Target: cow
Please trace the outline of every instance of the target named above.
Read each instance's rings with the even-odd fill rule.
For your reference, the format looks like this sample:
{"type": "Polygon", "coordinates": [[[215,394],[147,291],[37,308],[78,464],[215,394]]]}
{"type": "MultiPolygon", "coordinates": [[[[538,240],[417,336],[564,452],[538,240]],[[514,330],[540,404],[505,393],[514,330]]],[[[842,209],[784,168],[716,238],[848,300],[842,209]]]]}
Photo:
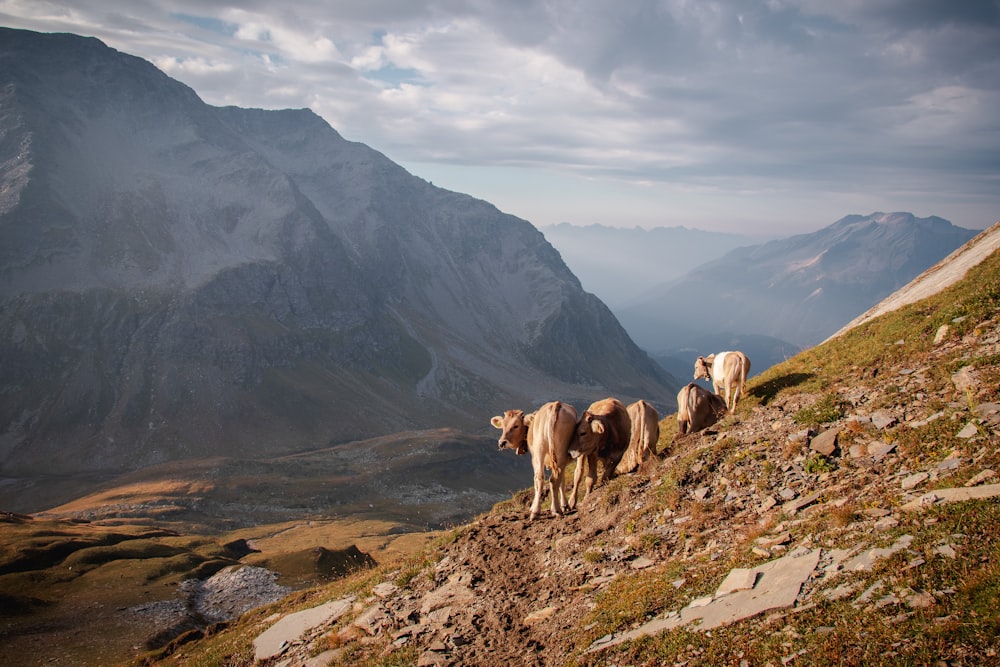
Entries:
{"type": "Polygon", "coordinates": [[[601,482],[606,481],[614,476],[616,467],[628,448],[631,432],[631,424],[626,408],[617,398],[606,398],[590,405],[577,422],[569,447],[569,455],[577,461],[572,490],[569,500],[569,507],[575,509],[579,484],[583,474],[585,462],[588,469],[584,495],[585,499],[596,483],[598,459],[602,462],[604,468],[601,482]]]}
{"type": "Polygon", "coordinates": [[[739,399],[742,395],[748,374],[750,370],[750,361],[744,353],[737,351],[726,351],[704,357],[699,356],[695,362],[694,373],[694,380],[705,378],[711,380],[715,394],[724,395],[720,391],[720,386],[724,392],[725,403],[728,410],[733,412],[739,399]]]}
{"type": "Polygon", "coordinates": [[[615,470],[616,474],[630,473],[638,469],[640,465],[654,454],[659,437],[659,415],[653,406],[642,399],[627,406],[626,410],[630,420],[630,440],[628,448],[615,470]]]}
{"type": "Polygon", "coordinates": [[[540,510],[546,467],[550,470],[549,483],[551,495],[551,511],[554,517],[566,512],[566,500],[563,485],[563,472],[568,461],[568,446],[576,428],[577,412],[573,406],[559,401],[554,401],[545,404],[527,416],[520,410],[508,410],[501,416],[494,416],[490,423],[502,432],[497,444],[499,449],[514,449],[518,456],[530,452],[533,470],[534,495],[529,514],[529,521],[535,519],[540,510]]]}
{"type": "Polygon", "coordinates": [[[681,389],[677,396],[678,409],[677,418],[678,434],[694,433],[714,424],[726,414],[727,410],[724,399],[718,395],[693,382],[681,389]]]}

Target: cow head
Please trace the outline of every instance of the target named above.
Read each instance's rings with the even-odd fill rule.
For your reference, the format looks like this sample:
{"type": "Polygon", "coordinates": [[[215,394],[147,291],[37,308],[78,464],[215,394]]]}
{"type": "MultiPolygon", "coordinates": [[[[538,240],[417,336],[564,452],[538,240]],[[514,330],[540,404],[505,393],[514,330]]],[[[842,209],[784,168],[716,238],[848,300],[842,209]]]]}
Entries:
{"type": "Polygon", "coordinates": [[[707,379],[711,380],[711,365],[714,360],[714,355],[710,355],[709,359],[700,355],[696,361],[694,367],[694,380],[707,379]]]}
{"type": "Polygon", "coordinates": [[[603,416],[596,415],[587,410],[583,414],[578,422],[569,446],[569,454],[574,459],[600,451],[607,437],[608,427],[603,416]]]}
{"type": "Polygon", "coordinates": [[[491,420],[491,424],[502,432],[498,441],[498,448],[502,450],[507,448],[514,449],[517,455],[524,455],[527,451],[527,434],[533,415],[525,416],[522,410],[508,410],[501,416],[494,416],[491,420]]]}

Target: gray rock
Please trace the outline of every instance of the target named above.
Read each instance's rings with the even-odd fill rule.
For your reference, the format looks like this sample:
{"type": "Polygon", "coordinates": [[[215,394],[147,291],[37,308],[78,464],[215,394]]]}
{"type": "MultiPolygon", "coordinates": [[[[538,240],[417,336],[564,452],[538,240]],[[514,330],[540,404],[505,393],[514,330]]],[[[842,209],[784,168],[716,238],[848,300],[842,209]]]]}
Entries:
{"type": "Polygon", "coordinates": [[[813,451],[821,454],[825,456],[830,456],[836,451],[838,442],[838,436],[841,429],[829,429],[813,437],[808,447],[813,451]]]}
{"type": "Polygon", "coordinates": [[[289,644],[299,640],[312,629],[333,623],[351,609],[354,601],[353,597],[328,602],[323,605],[284,616],[273,625],[254,639],[255,659],[259,661],[271,659],[281,654],[289,644]]]}

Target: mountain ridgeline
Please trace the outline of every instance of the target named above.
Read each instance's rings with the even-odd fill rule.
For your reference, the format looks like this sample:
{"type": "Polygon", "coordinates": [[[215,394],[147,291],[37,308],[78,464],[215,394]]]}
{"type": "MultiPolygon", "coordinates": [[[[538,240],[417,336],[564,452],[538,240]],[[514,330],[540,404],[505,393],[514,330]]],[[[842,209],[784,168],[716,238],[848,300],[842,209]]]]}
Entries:
{"type": "Polygon", "coordinates": [[[978,231],[960,228],[939,217],[918,218],[909,213],[879,213],[850,215],[818,231],[756,245],[736,248],[674,280],[652,287],[643,297],[614,311],[633,339],[651,353],[671,355],[679,350],[693,350],[696,343],[709,337],[743,339],[754,337],[771,342],[759,346],[757,372],[827,338],[848,322],[974,237],[978,231]]]}
{"type": "Polygon", "coordinates": [[[558,398],[583,404],[606,395],[644,399],[669,410],[678,384],[635,345],[603,302],[588,293],[537,229],[481,200],[432,186],[363,144],[349,142],[309,110],[270,111],[213,107],[145,61],[110,49],[94,38],[4,29],[0,31],[0,366],[0,468],[5,476],[133,469],[175,459],[220,455],[275,455],[396,432],[450,426],[484,433],[490,414],[558,398]]]}

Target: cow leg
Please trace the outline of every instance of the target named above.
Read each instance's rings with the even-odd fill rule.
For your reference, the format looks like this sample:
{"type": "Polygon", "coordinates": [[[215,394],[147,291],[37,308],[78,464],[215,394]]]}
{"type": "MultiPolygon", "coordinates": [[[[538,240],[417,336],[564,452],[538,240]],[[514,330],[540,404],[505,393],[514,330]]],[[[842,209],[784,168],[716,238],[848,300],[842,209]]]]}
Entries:
{"type": "Polygon", "coordinates": [[[542,493],[544,486],[544,468],[541,466],[536,466],[534,476],[534,496],[529,515],[529,521],[535,519],[539,513],[542,493]]]}
{"type": "Polygon", "coordinates": [[[584,493],[584,499],[588,496],[596,481],[596,453],[586,455],[576,458],[576,466],[574,474],[574,481],[571,493],[569,499],[569,509],[575,509],[578,495],[579,484],[586,468],[587,479],[585,484],[584,493]]]}
{"type": "Polygon", "coordinates": [[[583,498],[586,499],[596,484],[597,478],[597,468],[598,460],[597,453],[595,452],[586,456],[587,462],[587,476],[584,489],[584,494],[583,498]]]}
{"type": "Polygon", "coordinates": [[[576,458],[572,490],[568,499],[568,507],[570,510],[575,509],[577,502],[577,496],[579,485],[583,472],[586,457],[583,456],[576,458]]]}
{"type": "Polygon", "coordinates": [[[553,516],[558,516],[564,513],[565,503],[565,496],[563,486],[563,469],[552,470],[549,480],[551,499],[551,509],[553,516]]]}

